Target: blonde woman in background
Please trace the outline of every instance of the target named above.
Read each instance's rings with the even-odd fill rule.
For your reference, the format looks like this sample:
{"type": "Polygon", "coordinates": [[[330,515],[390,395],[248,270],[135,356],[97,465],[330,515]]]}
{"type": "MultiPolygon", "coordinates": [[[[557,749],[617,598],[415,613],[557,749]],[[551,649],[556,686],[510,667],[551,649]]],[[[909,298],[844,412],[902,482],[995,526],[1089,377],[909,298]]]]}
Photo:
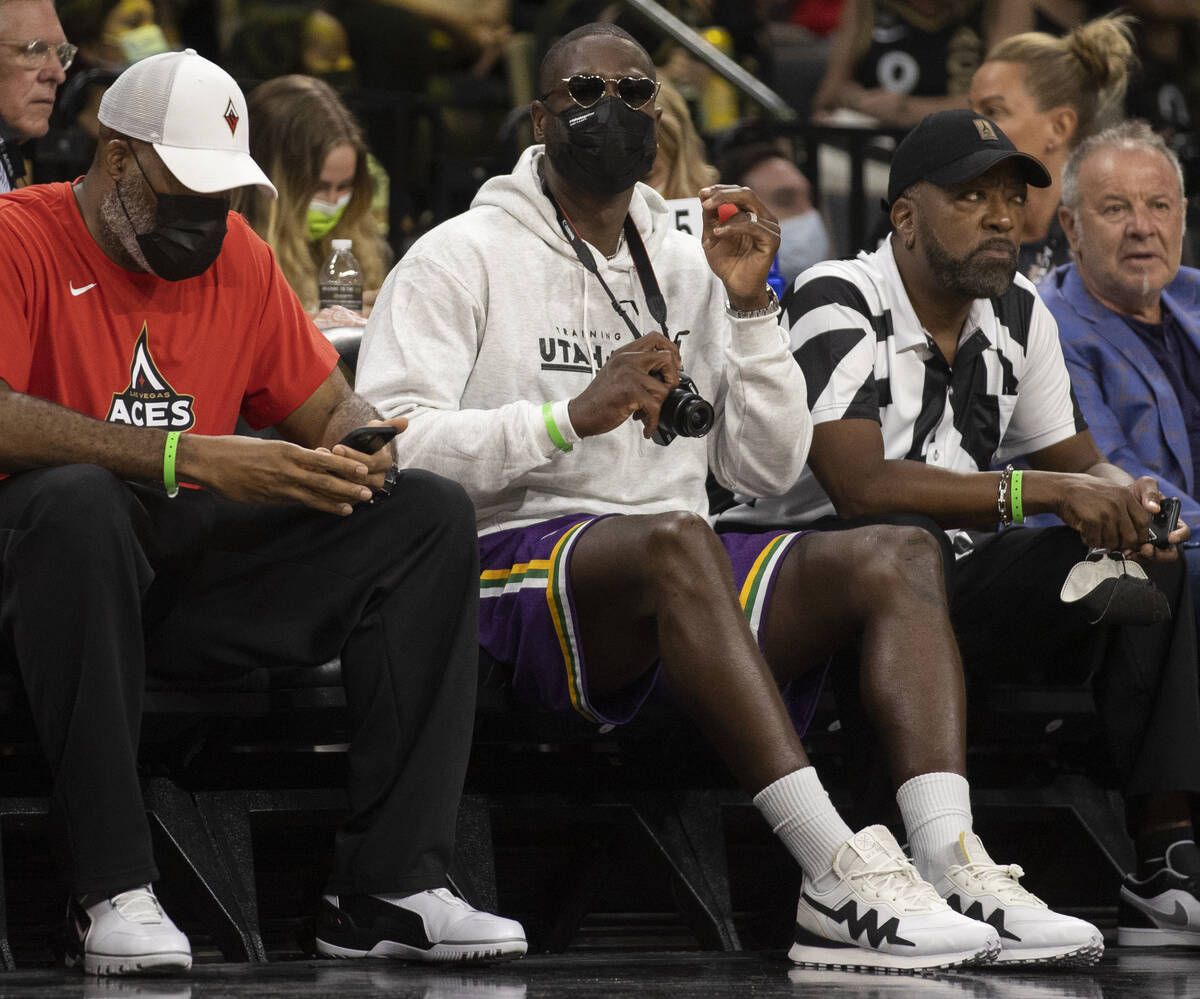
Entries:
{"type": "Polygon", "coordinates": [[[1039,158],[1053,178],[1050,188],[1029,190],[1019,266],[1022,273],[1036,282],[1051,268],[1069,260],[1069,246],[1056,218],[1061,191],[1061,174],[1070,153],[1080,142],[1123,117],[1123,104],[1131,66],[1135,60],[1129,14],[1101,17],[1079,26],[1061,38],[1037,31],[1012,36],[993,47],[973,78],[970,91],[971,109],[997,122],[1019,150],[1039,158]]]}
{"type": "Polygon", "coordinates": [[[360,126],[332,88],[316,78],[290,74],[262,83],[248,98],[251,154],[279,190],[277,201],[258,188],[243,188],[234,193],[233,205],[273,249],[285,277],[311,315],[318,314],[317,271],[330,253],[333,238],[350,238],[363,273],[364,311],[368,313],[390,264],[390,251],[371,213],[372,183],[368,167],[368,153],[360,126]]]}
{"type": "Polygon", "coordinates": [[[699,190],[717,182],[719,172],[705,160],[706,152],[702,141],[693,123],[687,103],[679,92],[669,81],[663,80],[655,103],[662,112],[658,128],[658,152],[652,168],[643,180],[668,200],[698,197],[699,190]]]}

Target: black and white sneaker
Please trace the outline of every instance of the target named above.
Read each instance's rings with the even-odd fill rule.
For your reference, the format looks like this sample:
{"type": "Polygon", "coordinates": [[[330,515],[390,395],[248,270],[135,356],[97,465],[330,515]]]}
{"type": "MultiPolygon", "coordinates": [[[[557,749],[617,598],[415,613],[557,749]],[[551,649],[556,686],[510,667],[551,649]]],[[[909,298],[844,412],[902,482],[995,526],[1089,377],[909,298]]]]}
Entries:
{"type": "Polygon", "coordinates": [[[1118,914],[1118,942],[1120,946],[1177,946],[1200,947],[1200,875],[1180,873],[1181,854],[1193,853],[1190,866],[1200,866],[1200,856],[1192,840],[1174,843],[1166,850],[1164,867],[1149,878],[1140,881],[1132,876],[1126,877],[1120,891],[1118,914]]]}
{"type": "Polygon", "coordinates": [[[1096,927],[1082,919],[1056,912],[1018,883],[1024,872],[1018,865],[998,865],[993,862],[975,833],[962,833],[959,838],[957,850],[961,863],[953,865],[933,881],[934,887],[955,910],[994,927],[1000,935],[1001,948],[996,964],[1045,964],[1067,966],[1090,966],[1099,961],[1104,951],[1103,936],[1096,927]]]}
{"type": "Polygon", "coordinates": [[[82,967],[85,973],[92,975],[125,975],[143,973],[167,973],[185,971],[191,967],[192,959],[189,941],[163,910],[150,885],[116,895],[86,907],[73,899],[68,905],[65,962],[68,967],[82,967]]]}
{"type": "Polygon", "coordinates": [[[914,971],[990,962],[1000,952],[1000,940],[993,927],[956,913],[918,873],[886,827],[875,825],[858,832],[838,849],[831,872],[814,882],[805,874],[797,910],[794,943],[788,954],[793,963],[806,967],[841,968],[894,972],[914,971]]]}
{"type": "Polygon", "coordinates": [[[526,953],[527,943],[521,923],[475,909],[443,887],[419,892],[391,902],[372,895],[324,896],[318,915],[316,947],[321,955],[340,958],[395,958],[430,962],[491,961],[519,958],[526,953]]]}

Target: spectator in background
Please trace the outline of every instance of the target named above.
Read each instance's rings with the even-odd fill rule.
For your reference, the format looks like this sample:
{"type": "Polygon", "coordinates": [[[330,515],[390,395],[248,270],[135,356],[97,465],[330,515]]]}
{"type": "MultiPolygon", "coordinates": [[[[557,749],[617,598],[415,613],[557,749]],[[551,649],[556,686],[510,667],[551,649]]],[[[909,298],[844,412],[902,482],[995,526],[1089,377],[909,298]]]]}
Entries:
{"type": "Polygon", "coordinates": [[[695,128],[688,105],[679,92],[669,81],[661,81],[656,103],[661,114],[658,127],[658,151],[652,168],[643,180],[668,200],[698,197],[699,190],[716,182],[718,175],[717,169],[706,161],[704,144],[695,128]]]}
{"type": "Polygon", "coordinates": [[[758,35],[758,46],[762,64],[762,78],[794,108],[802,121],[806,121],[811,115],[813,97],[828,64],[832,37],[841,18],[844,0],[757,0],[756,6],[763,19],[758,35]]]}
{"type": "Polygon", "coordinates": [[[260,4],[249,6],[231,40],[229,59],[230,72],[237,78],[248,80],[267,80],[288,74],[301,73],[320,78],[333,87],[343,88],[357,86],[358,80],[356,64],[350,53],[346,30],[338,18],[323,10],[300,4],[260,4]]]}
{"type": "Polygon", "coordinates": [[[970,92],[971,108],[999,124],[1019,150],[1041,159],[1051,176],[1051,187],[1029,190],[1018,270],[1035,283],[1051,269],[1068,261],[1068,244],[1057,218],[1062,170],[1072,149],[1120,116],[1134,52],[1132,44],[1132,18],[1125,14],[1091,20],[1060,39],[1039,31],[1009,37],[991,50],[972,80],[970,92]]]}
{"type": "Polygon", "coordinates": [[[18,144],[46,134],[57,91],[75,54],[74,47],[66,45],[66,36],[50,0],[0,0],[0,192],[10,190],[25,173],[25,165],[18,144]]]}
{"type": "Polygon", "coordinates": [[[112,78],[127,66],[146,57],[168,51],[173,47],[157,18],[156,6],[149,0],[63,0],[57,7],[64,29],[80,48],[68,78],[63,102],[75,109],[73,117],[66,125],[77,125],[90,140],[87,144],[89,159],[99,132],[97,116],[100,101],[112,78]],[[92,70],[108,70],[113,74],[102,81],[88,83],[78,78],[92,70]],[[76,93],[79,87],[85,87],[82,94],[76,93]]]}
{"type": "Polygon", "coordinates": [[[79,47],[79,66],[108,68],[118,71],[142,58],[170,50],[172,46],[158,20],[155,5],[149,0],[63,0],[58,5],[59,15],[65,29],[79,47]]]}
{"type": "Polygon", "coordinates": [[[721,171],[723,182],[752,188],[778,219],[781,231],[777,267],[789,287],[806,268],[829,258],[829,239],[821,214],[813,205],[811,184],[796,164],[784,142],[761,142],[747,145],[733,145],[722,160],[721,171]]]}
{"type": "MultiPolygon", "coordinates": [[[[1059,213],[1075,261],[1048,276],[1038,290],[1059,325],[1059,335],[1079,405],[1104,455],[1132,475],[1153,477],[1164,494],[1181,498],[1184,521],[1200,522],[1197,485],[1200,473],[1200,271],[1180,267],[1185,203],[1182,168],[1177,157],[1144,121],[1129,121],[1085,140],[1068,159],[1063,176],[1063,203],[1059,213]]],[[[1200,858],[1189,826],[1164,829],[1149,859],[1121,888],[1117,935],[1122,946],[1200,945],[1200,858]]],[[[1200,560],[1187,559],[1195,602],[1200,580],[1200,560]]]]}
{"type": "Polygon", "coordinates": [[[285,277],[310,315],[318,312],[317,270],[330,253],[333,238],[349,238],[363,271],[364,305],[368,312],[390,264],[390,249],[378,230],[371,211],[372,189],[367,148],[358,122],[329,85],[309,76],[289,75],[263,83],[252,92],[247,102],[251,123],[251,154],[265,169],[279,193],[276,201],[265,188],[242,187],[234,195],[233,206],[272,248],[285,277]]]}
{"type": "Polygon", "coordinates": [[[816,113],[847,107],[890,125],[906,127],[915,125],[927,114],[946,109],[966,107],[971,78],[987,50],[1009,35],[1034,28],[1034,14],[1031,0],[991,3],[975,0],[847,0],[833,41],[829,64],[812,105],[816,113]]]}

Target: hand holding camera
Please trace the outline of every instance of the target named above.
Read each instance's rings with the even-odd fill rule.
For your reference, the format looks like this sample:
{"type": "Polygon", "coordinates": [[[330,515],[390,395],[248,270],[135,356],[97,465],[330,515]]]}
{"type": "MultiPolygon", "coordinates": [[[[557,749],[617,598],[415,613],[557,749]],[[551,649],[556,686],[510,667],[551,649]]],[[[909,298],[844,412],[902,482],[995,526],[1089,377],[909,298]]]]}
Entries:
{"type": "Polygon", "coordinates": [[[688,436],[703,436],[711,424],[711,406],[696,394],[694,384],[683,374],[678,347],[659,332],[652,332],[616,350],[583,392],[570,402],[569,410],[572,426],[581,437],[594,436],[614,430],[632,416],[644,423],[644,436],[665,443],[681,432],[688,436]],[[704,417],[704,406],[708,411],[707,422],[704,417]]]}

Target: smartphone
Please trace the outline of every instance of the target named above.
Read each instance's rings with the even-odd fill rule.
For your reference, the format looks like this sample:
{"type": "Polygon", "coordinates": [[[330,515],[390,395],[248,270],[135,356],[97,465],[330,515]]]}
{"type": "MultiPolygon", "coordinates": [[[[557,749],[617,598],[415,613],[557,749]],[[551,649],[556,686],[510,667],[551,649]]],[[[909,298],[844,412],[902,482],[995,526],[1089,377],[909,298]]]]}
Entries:
{"type": "Polygon", "coordinates": [[[1166,537],[1177,528],[1181,507],[1181,500],[1176,497],[1163,499],[1160,503],[1160,509],[1158,513],[1151,516],[1149,530],[1149,542],[1159,548],[1169,548],[1170,544],[1166,537]]]}
{"type": "Polygon", "coordinates": [[[383,425],[381,426],[366,426],[357,428],[349,432],[339,443],[363,454],[373,454],[377,452],[395,437],[397,432],[396,427],[383,425]]]}

